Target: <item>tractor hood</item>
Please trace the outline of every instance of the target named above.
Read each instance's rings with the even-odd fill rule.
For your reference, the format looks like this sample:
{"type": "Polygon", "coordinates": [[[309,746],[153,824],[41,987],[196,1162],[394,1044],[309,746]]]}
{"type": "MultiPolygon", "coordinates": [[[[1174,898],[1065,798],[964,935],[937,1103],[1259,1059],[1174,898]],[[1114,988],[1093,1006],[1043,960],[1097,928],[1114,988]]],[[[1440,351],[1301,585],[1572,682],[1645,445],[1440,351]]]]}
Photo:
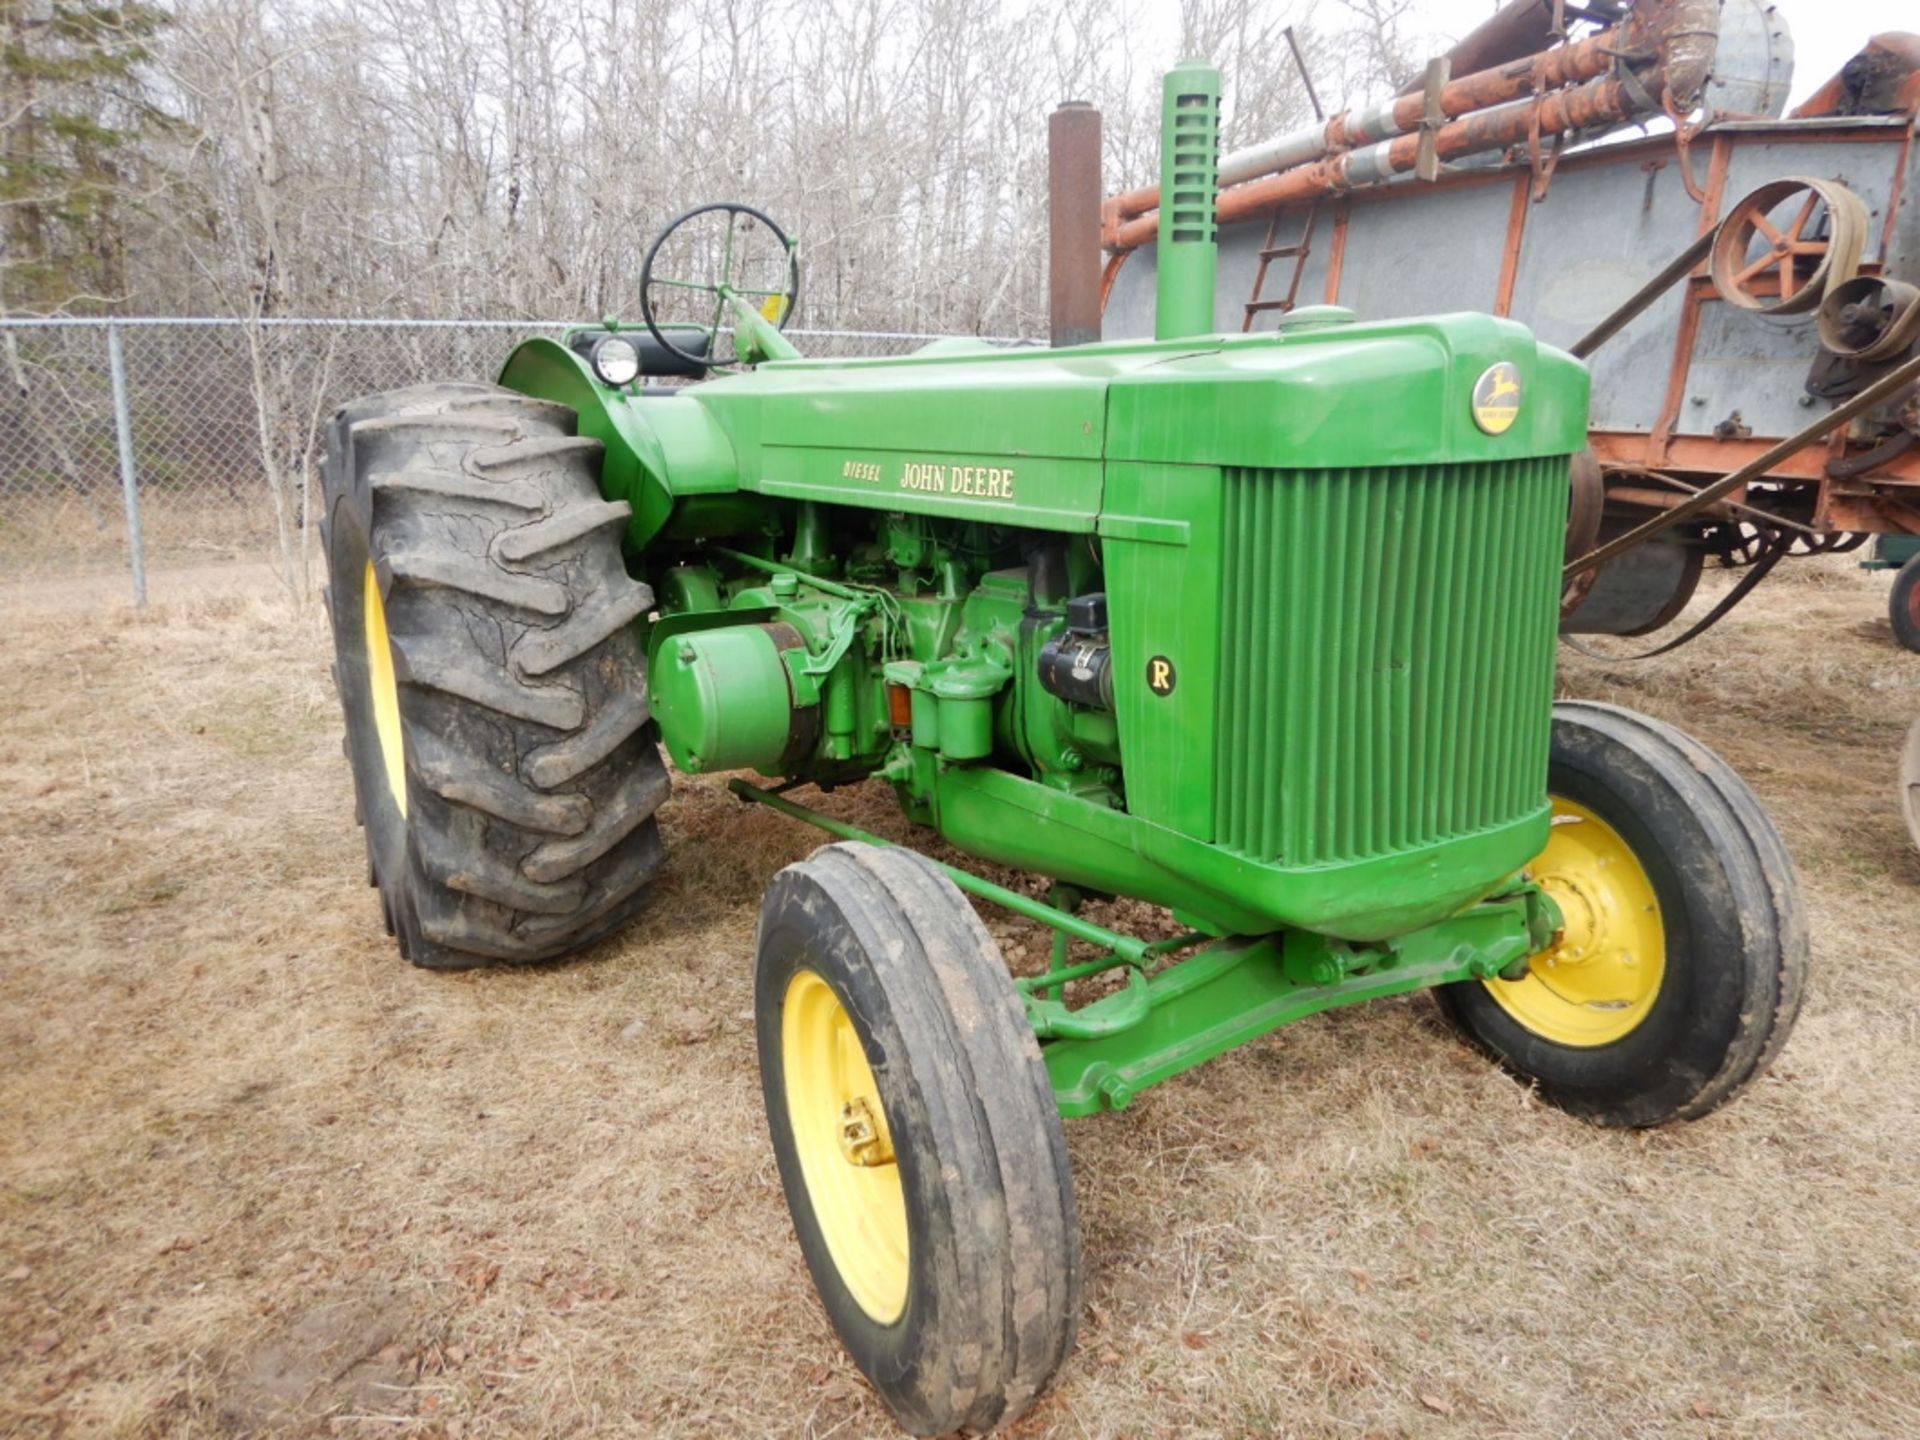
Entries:
{"type": "Polygon", "coordinates": [[[780,361],[697,385],[676,396],[635,395],[602,387],[573,353],[551,341],[529,341],[507,362],[502,383],[569,404],[581,412],[581,431],[607,442],[606,490],[634,501],[636,545],[661,531],[676,499],[729,491],[1069,531],[1094,531],[1102,511],[1106,465],[1118,462],[1287,470],[1471,463],[1574,453],[1583,445],[1588,387],[1584,366],[1535,342],[1523,325],[1473,313],[1365,324],[1324,306],[1300,312],[1278,333],[1011,351],[971,340],[945,340],[900,358],[780,361]]]}

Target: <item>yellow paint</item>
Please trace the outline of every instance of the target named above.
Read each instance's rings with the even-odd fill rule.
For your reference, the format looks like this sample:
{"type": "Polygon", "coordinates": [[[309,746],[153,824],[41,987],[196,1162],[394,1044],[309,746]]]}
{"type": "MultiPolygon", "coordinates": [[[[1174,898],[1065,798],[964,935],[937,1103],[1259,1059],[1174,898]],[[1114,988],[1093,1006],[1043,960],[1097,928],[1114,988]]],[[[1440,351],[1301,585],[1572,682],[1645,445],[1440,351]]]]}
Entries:
{"type": "Polygon", "coordinates": [[[1557,1044],[1587,1049],[1615,1042],[1632,1032],[1646,1017],[1658,997],[1666,966],[1664,926],[1653,882],[1623,837],[1592,810],[1559,796],[1553,798],[1554,824],[1547,846],[1528,871],[1560,907],[1567,923],[1555,944],[1530,958],[1528,975],[1517,981],[1491,980],[1485,983],[1497,1002],[1527,1030],[1557,1044]]]}
{"type": "Polygon", "coordinates": [[[1012,467],[954,462],[908,461],[902,463],[897,487],[901,490],[1009,502],[1015,499],[1016,472],[1012,467]]]}
{"type": "Polygon", "coordinates": [[[787,304],[787,296],[783,294],[766,297],[759,308],[762,317],[777,326],[785,316],[787,304]]]}
{"type": "Polygon", "coordinates": [[[900,1316],[907,1300],[909,1244],[904,1191],[876,1081],[853,1023],[836,993],[814,971],[800,970],[791,978],[783,1004],[781,1053],[789,1123],[812,1211],[840,1277],[855,1300],[874,1322],[888,1325],[900,1316]]]}
{"type": "Polygon", "coordinates": [[[1503,434],[1515,423],[1520,410],[1522,391],[1518,370],[1511,362],[1501,361],[1488,368],[1476,381],[1471,398],[1471,408],[1476,424],[1489,435],[1503,434]]]}
{"type": "Polygon", "coordinates": [[[400,815],[407,813],[404,755],[398,693],[383,599],[371,559],[365,569],[363,615],[368,666],[371,709],[389,789],[400,815]]]}

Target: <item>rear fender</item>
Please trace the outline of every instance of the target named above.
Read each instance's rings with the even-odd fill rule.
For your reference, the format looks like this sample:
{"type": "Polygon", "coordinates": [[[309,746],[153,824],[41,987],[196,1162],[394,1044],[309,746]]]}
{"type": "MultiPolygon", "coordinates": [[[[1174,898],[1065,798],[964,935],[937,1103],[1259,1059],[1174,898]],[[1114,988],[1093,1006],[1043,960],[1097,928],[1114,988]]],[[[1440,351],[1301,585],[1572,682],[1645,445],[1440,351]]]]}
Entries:
{"type": "Polygon", "coordinates": [[[628,500],[633,512],[628,535],[630,547],[640,551],[666,528],[679,501],[689,496],[738,493],[738,468],[732,444],[704,406],[689,391],[670,395],[634,394],[600,383],[582,356],[555,340],[536,337],[517,346],[502,368],[498,383],[509,389],[572,407],[578,417],[578,433],[601,441],[605,450],[600,486],[607,498],[628,500]]]}

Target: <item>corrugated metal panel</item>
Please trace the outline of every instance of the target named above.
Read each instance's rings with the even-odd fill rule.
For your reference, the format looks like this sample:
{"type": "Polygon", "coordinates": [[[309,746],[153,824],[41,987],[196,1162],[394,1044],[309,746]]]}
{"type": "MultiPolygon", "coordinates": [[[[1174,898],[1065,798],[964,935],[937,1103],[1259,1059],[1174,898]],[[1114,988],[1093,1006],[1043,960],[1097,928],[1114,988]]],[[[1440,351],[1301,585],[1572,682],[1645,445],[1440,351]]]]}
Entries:
{"type": "Polygon", "coordinates": [[[1567,461],[1552,457],[1476,465],[1316,471],[1230,470],[1226,475],[1222,653],[1216,738],[1215,809],[1217,843],[1265,862],[1296,866],[1337,863],[1407,850],[1518,819],[1537,807],[1544,789],[1567,461]]]}
{"type": "MultiPolygon", "coordinates": [[[[1688,193],[1668,135],[1586,149],[1566,158],[1542,203],[1528,206],[1509,313],[1546,344],[1568,347],[1692,242],[1702,223],[1699,204],[1688,193]]],[[[1367,321],[1421,315],[1464,305],[1490,307],[1512,214],[1513,186],[1531,178],[1524,159],[1517,165],[1353,192],[1337,301],[1367,321]]],[[[1920,194],[1920,146],[1908,145],[1904,118],[1890,116],[1764,123],[1720,122],[1696,142],[1694,175],[1704,181],[1710,140],[1729,152],[1721,213],[1755,186],[1783,175],[1842,177],[1874,214],[1866,258],[1907,281],[1920,272],[1920,206],[1905,198],[1920,194]]],[[[1811,317],[1764,317],[1711,302],[1703,307],[1685,403],[1675,423],[1680,434],[1708,434],[1736,408],[1757,436],[1783,436],[1805,423],[1803,375],[1816,350],[1811,317]]],[[[1654,429],[1667,391],[1685,287],[1675,286],[1593,356],[1592,429],[1644,433],[1654,429]]],[[[1268,226],[1265,216],[1221,227],[1216,327],[1237,333],[1268,226]]],[[[1154,247],[1131,253],[1115,279],[1103,313],[1102,336],[1109,341],[1153,334],[1154,247]]],[[[1331,207],[1323,214],[1303,303],[1326,300],[1324,262],[1331,250],[1331,207]]],[[[1299,228],[1289,213],[1279,231],[1285,244],[1299,228]]],[[[1276,273],[1290,274],[1291,261],[1279,260],[1268,276],[1271,294],[1276,273]]]]}

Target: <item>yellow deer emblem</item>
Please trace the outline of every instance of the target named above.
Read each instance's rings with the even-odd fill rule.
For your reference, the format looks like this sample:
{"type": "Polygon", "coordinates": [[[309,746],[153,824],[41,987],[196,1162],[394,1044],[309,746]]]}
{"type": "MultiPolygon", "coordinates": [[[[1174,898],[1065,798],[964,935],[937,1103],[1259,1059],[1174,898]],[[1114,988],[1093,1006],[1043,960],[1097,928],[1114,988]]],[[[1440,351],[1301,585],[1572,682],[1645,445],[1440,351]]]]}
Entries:
{"type": "Polygon", "coordinates": [[[1522,391],[1520,376],[1513,363],[1502,361],[1488,368],[1475,383],[1472,394],[1472,411],[1475,422],[1485,432],[1492,435],[1502,434],[1514,424],[1520,410],[1522,391]]]}

